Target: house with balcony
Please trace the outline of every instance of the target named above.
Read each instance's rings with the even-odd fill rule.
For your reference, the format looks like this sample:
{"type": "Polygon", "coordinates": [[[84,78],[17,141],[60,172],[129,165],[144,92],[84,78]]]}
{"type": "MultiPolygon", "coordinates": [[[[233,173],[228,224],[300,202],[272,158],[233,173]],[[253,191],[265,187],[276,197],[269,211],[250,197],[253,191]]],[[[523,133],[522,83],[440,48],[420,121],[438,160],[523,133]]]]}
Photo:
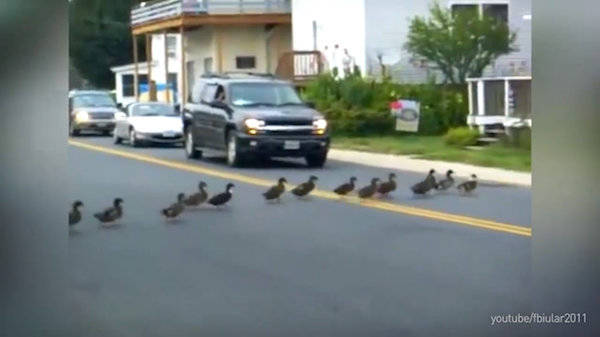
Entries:
{"type": "Polygon", "coordinates": [[[143,96],[142,90],[146,87],[155,87],[159,97],[168,102],[186,102],[195,81],[203,74],[241,71],[245,72],[272,73],[300,84],[305,80],[318,74],[321,70],[319,53],[313,50],[303,51],[292,51],[292,23],[291,0],[161,0],[142,3],[131,10],[131,29],[134,40],[145,38],[148,58],[141,62],[138,58],[137,43],[134,43],[134,64],[113,68],[117,81],[117,90],[130,95],[135,102],[143,96]],[[127,85],[131,82],[131,70],[133,74],[132,93],[127,85]],[[160,95],[161,89],[165,90],[165,94],[160,95]]]}

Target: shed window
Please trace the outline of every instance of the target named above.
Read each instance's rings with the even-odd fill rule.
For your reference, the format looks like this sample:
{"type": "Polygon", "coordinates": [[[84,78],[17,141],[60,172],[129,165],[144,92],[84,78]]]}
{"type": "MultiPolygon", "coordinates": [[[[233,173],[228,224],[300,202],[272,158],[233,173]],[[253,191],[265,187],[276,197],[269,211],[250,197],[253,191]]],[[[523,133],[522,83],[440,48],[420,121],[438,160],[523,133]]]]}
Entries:
{"type": "Polygon", "coordinates": [[[239,69],[252,69],[256,67],[256,58],[253,56],[240,56],[236,57],[236,68],[239,69]]]}
{"type": "MultiPolygon", "coordinates": [[[[134,75],[132,74],[126,74],[122,75],[122,95],[125,97],[129,97],[134,96],[134,75]]],[[[145,74],[139,74],[138,77],[139,84],[147,84],[147,75],[145,74]]]]}

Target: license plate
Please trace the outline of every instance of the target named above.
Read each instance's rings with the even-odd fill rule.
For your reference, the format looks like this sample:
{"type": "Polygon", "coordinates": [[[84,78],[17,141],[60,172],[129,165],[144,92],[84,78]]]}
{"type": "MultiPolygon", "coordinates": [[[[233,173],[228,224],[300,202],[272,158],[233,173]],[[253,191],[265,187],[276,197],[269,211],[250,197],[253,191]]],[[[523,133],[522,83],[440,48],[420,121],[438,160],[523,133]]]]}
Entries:
{"type": "Polygon", "coordinates": [[[98,123],[97,126],[100,127],[105,127],[108,125],[105,123],[98,123]]]}
{"type": "Polygon", "coordinates": [[[285,141],[284,144],[284,149],[287,150],[296,150],[300,149],[300,142],[298,141],[285,141]]]}
{"type": "Polygon", "coordinates": [[[163,135],[163,137],[175,137],[175,133],[173,132],[164,132],[163,135]]]}

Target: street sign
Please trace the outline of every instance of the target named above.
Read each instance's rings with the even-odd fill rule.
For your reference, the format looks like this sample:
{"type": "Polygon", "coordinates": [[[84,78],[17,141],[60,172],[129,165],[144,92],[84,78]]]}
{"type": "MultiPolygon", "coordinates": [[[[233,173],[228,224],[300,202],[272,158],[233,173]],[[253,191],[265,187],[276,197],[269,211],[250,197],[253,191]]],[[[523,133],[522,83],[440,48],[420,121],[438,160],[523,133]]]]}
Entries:
{"type": "Polygon", "coordinates": [[[392,114],[396,119],[396,131],[417,132],[419,123],[420,111],[420,103],[415,101],[409,100],[398,100],[390,103],[390,109],[392,114]]]}

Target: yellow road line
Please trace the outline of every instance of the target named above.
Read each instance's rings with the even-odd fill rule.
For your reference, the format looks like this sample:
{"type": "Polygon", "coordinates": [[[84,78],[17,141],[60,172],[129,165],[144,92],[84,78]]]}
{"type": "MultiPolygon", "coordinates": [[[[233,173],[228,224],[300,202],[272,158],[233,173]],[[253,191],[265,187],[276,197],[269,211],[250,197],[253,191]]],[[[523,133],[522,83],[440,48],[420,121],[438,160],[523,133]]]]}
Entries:
{"type": "MultiPolygon", "coordinates": [[[[410,215],[470,226],[479,228],[531,237],[532,233],[531,228],[509,224],[483,219],[437,211],[375,200],[371,199],[367,200],[359,201],[355,198],[344,199],[340,200],[339,196],[332,192],[316,189],[311,195],[325,199],[340,201],[359,205],[365,207],[410,215]]],[[[128,151],[118,150],[77,141],[69,140],[69,144],[78,147],[154,164],[172,168],[236,181],[254,185],[268,187],[274,185],[273,181],[230,172],[226,172],[212,169],[197,165],[157,158],[152,156],[133,153],[128,151]]]]}

